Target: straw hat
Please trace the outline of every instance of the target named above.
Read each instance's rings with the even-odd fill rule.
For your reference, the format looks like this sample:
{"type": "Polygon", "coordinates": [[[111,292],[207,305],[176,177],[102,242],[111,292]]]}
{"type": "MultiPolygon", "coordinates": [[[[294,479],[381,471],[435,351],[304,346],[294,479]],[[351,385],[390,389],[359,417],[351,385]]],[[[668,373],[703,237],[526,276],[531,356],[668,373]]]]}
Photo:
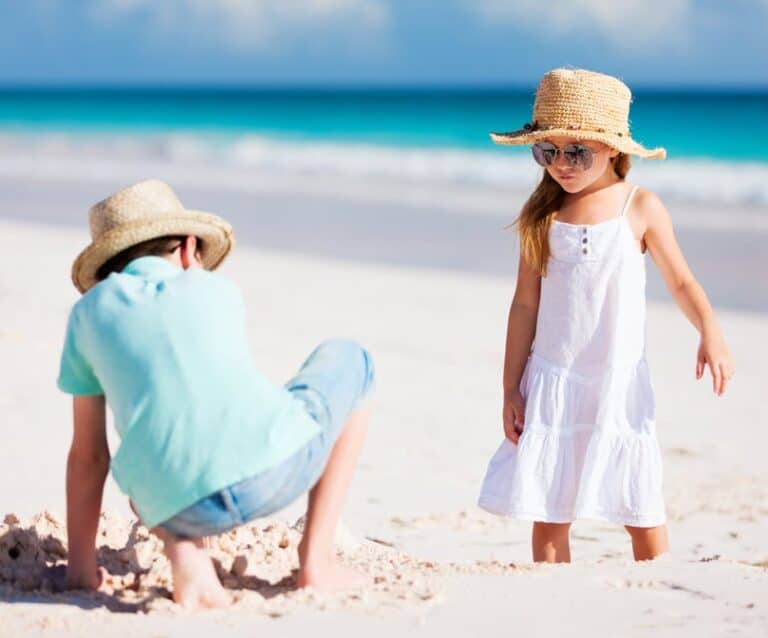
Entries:
{"type": "Polygon", "coordinates": [[[632,97],[629,88],[622,82],[614,77],[590,71],[559,68],[546,73],[538,86],[533,111],[533,121],[517,131],[490,134],[495,144],[518,145],[533,143],[548,137],[563,136],[602,142],[621,152],[651,159],[665,159],[666,153],[664,148],[647,149],[631,138],[629,127],[629,108],[632,97]]]}
{"type": "Polygon", "coordinates": [[[207,213],[185,209],[171,188],[164,182],[152,179],[135,184],[94,205],[88,212],[92,243],[82,251],[73,264],[71,276],[73,283],[82,294],[98,283],[96,273],[103,264],[124,250],[145,241],[169,235],[193,235],[202,240],[201,259],[205,269],[213,270],[222,262],[232,249],[234,242],[232,227],[220,217],[207,213]]]}

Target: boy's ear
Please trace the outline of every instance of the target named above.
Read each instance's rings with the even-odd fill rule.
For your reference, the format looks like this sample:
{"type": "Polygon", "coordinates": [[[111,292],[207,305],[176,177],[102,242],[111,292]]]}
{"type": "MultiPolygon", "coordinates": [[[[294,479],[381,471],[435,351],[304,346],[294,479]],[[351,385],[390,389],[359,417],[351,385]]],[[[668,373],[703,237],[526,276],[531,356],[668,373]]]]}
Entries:
{"type": "Polygon", "coordinates": [[[191,267],[198,267],[201,265],[199,251],[198,241],[196,237],[192,235],[186,237],[181,247],[181,258],[182,266],[185,270],[191,267]]]}

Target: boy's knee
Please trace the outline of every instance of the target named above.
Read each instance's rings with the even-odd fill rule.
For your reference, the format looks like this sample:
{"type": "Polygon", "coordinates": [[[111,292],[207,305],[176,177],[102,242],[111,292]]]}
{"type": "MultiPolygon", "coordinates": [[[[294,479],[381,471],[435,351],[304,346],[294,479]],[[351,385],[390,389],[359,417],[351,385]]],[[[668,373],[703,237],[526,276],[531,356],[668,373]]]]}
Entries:
{"type": "Polygon", "coordinates": [[[361,390],[363,395],[369,394],[374,384],[375,378],[375,369],[372,356],[369,351],[356,341],[348,338],[331,338],[323,342],[317,349],[324,352],[338,361],[343,361],[352,366],[359,372],[361,379],[361,390]]]}
{"type": "Polygon", "coordinates": [[[366,395],[372,391],[375,381],[375,368],[372,356],[369,351],[361,346],[358,346],[363,359],[363,394],[366,395]]]}

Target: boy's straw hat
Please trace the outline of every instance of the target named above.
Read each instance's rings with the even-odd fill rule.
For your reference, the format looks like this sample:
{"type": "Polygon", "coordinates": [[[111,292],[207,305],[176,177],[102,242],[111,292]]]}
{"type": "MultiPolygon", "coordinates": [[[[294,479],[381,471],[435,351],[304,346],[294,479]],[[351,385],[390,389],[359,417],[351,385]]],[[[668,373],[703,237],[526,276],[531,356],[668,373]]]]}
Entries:
{"type": "Polygon", "coordinates": [[[517,131],[490,134],[493,141],[499,144],[518,145],[536,142],[548,137],[563,136],[602,142],[622,152],[652,159],[665,159],[666,153],[664,148],[647,149],[631,138],[629,127],[629,108],[632,96],[628,86],[614,77],[590,71],[559,68],[546,73],[538,86],[533,111],[533,121],[517,131]]]}
{"type": "Polygon", "coordinates": [[[97,283],[96,273],[103,264],[124,250],[145,241],[170,235],[194,235],[202,241],[201,260],[206,269],[213,270],[224,260],[233,247],[234,239],[231,225],[219,217],[212,214],[185,209],[169,185],[159,180],[151,179],[133,185],[94,205],[88,212],[92,243],[82,251],[73,264],[72,279],[79,292],[84,293],[97,283]]]}

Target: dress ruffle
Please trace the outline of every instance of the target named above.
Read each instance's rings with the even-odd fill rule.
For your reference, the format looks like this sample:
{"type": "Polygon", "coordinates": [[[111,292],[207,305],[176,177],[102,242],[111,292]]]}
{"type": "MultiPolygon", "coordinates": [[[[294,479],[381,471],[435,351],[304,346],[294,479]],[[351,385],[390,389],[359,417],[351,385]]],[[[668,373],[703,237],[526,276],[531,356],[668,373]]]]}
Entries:
{"type": "Polygon", "coordinates": [[[647,527],[663,524],[665,517],[662,490],[662,460],[655,432],[654,403],[647,364],[644,359],[629,365],[614,365],[598,377],[588,377],[554,365],[533,354],[520,384],[526,403],[525,427],[517,446],[505,439],[491,459],[478,504],[489,512],[544,522],[569,522],[581,518],[604,520],[619,524],[647,527]]]}

